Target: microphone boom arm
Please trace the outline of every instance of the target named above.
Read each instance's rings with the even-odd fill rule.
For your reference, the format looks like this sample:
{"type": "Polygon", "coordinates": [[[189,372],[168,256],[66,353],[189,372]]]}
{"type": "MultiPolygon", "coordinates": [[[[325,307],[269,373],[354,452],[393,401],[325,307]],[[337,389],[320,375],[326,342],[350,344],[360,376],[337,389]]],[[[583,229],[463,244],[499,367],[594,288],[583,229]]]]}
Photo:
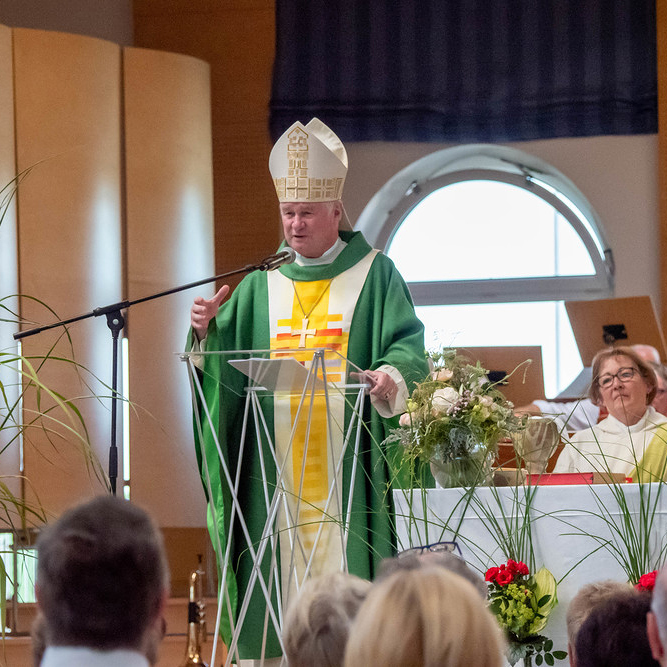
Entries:
{"type": "Polygon", "coordinates": [[[64,320],[22,331],[17,332],[12,336],[16,341],[59,326],[65,326],[84,319],[105,315],[107,320],[107,325],[112,334],[111,434],[111,442],[109,452],[109,469],[108,473],[111,492],[115,497],[118,466],[117,434],[118,366],[118,342],[119,334],[125,324],[125,320],[121,312],[133,305],[162,297],[236,275],[256,271],[270,271],[284,264],[293,262],[296,256],[294,250],[288,247],[282,251],[266,258],[260,263],[256,265],[246,265],[245,267],[176,287],[133,300],[125,300],[95,309],[87,313],[64,320]]]}
{"type": "Polygon", "coordinates": [[[60,326],[64,326],[85,319],[109,314],[126,309],[136,304],[163,297],[172,294],[243,273],[249,273],[257,270],[264,271],[274,270],[283,264],[294,262],[294,252],[290,247],[278,253],[267,257],[258,264],[249,264],[242,268],[172,288],[150,295],[131,300],[125,300],[105,306],[96,308],[90,312],[64,320],[18,332],[12,336],[17,340],[60,326]]]}

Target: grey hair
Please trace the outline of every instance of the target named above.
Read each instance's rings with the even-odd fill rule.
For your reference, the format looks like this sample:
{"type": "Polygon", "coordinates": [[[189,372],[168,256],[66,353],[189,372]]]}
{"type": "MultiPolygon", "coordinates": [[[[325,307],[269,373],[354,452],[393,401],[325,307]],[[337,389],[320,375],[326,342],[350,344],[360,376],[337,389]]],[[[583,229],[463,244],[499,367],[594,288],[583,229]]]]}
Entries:
{"type": "Polygon", "coordinates": [[[286,656],[290,667],[309,667],[313,665],[320,667],[342,667],[347,639],[358,610],[371,587],[371,583],[358,577],[345,573],[339,572],[319,576],[308,580],[301,589],[296,599],[288,611],[285,621],[284,644],[286,656]]]}

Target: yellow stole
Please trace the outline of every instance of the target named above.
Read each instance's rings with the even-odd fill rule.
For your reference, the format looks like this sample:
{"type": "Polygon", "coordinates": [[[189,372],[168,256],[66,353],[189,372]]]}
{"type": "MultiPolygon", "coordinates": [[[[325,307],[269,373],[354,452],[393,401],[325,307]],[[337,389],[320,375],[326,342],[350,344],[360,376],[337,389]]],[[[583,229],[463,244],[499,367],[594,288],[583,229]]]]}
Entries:
{"type": "MultiPolygon", "coordinates": [[[[277,518],[280,533],[281,573],[284,605],[306,577],[344,569],[345,562],[340,527],[344,505],[342,480],[335,475],[335,468],[343,450],[345,399],[334,390],[328,393],[330,423],[327,419],[325,395],[307,396],[296,421],[301,395],[274,396],[274,426],[276,453],[280,464],[284,467],[283,483],[286,488],[284,507],[277,518]],[[334,496],[327,501],[332,487],[334,496]]],[[[372,251],[355,265],[332,280],[292,281],[276,271],[267,274],[269,293],[270,344],[273,356],[281,356],[280,350],[323,348],[336,350],[342,357],[332,355],[325,369],[328,382],[343,382],[346,375],[345,361],[351,324],[358,298],[377,251],[372,251]]],[[[307,365],[313,353],[285,352],[307,365]]]]}
{"type": "Polygon", "coordinates": [[[631,476],[632,482],[643,482],[662,481],[667,480],[667,424],[662,424],[657,427],[655,432],[640,461],[631,476]]]}

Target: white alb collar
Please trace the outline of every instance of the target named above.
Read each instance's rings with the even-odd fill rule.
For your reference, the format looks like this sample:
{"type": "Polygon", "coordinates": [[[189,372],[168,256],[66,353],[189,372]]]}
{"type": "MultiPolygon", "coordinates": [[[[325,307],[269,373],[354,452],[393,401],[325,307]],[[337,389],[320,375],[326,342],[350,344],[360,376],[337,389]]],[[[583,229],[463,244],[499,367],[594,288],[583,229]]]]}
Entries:
{"type": "Polygon", "coordinates": [[[333,245],[319,257],[315,258],[308,258],[296,253],[295,263],[301,266],[311,266],[331,264],[340,254],[348,244],[339,237],[333,245]]]}
{"type": "Polygon", "coordinates": [[[610,414],[599,424],[603,431],[614,433],[634,433],[655,427],[666,422],[667,418],[656,411],[652,406],[648,406],[647,410],[636,424],[629,426],[624,424],[610,414]]]}

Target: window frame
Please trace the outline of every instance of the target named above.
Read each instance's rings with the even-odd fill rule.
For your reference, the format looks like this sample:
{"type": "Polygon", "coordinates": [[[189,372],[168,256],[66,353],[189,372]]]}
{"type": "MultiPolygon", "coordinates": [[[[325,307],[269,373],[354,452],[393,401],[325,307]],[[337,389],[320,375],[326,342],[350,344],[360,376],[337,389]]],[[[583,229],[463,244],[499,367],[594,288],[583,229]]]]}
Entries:
{"type": "Polygon", "coordinates": [[[371,245],[387,251],[396,232],[408,216],[421,201],[436,190],[455,183],[473,180],[486,180],[502,182],[522,188],[540,197],[560,213],[580,237],[592,260],[595,273],[591,275],[449,281],[406,282],[416,306],[540,301],[586,300],[612,297],[614,289],[614,268],[613,253],[606,240],[598,217],[582,193],[565,177],[548,164],[519,150],[508,147],[481,144],[456,147],[436,152],[411,164],[393,177],[371,200],[362,213],[355,228],[362,231],[371,245]]]}

